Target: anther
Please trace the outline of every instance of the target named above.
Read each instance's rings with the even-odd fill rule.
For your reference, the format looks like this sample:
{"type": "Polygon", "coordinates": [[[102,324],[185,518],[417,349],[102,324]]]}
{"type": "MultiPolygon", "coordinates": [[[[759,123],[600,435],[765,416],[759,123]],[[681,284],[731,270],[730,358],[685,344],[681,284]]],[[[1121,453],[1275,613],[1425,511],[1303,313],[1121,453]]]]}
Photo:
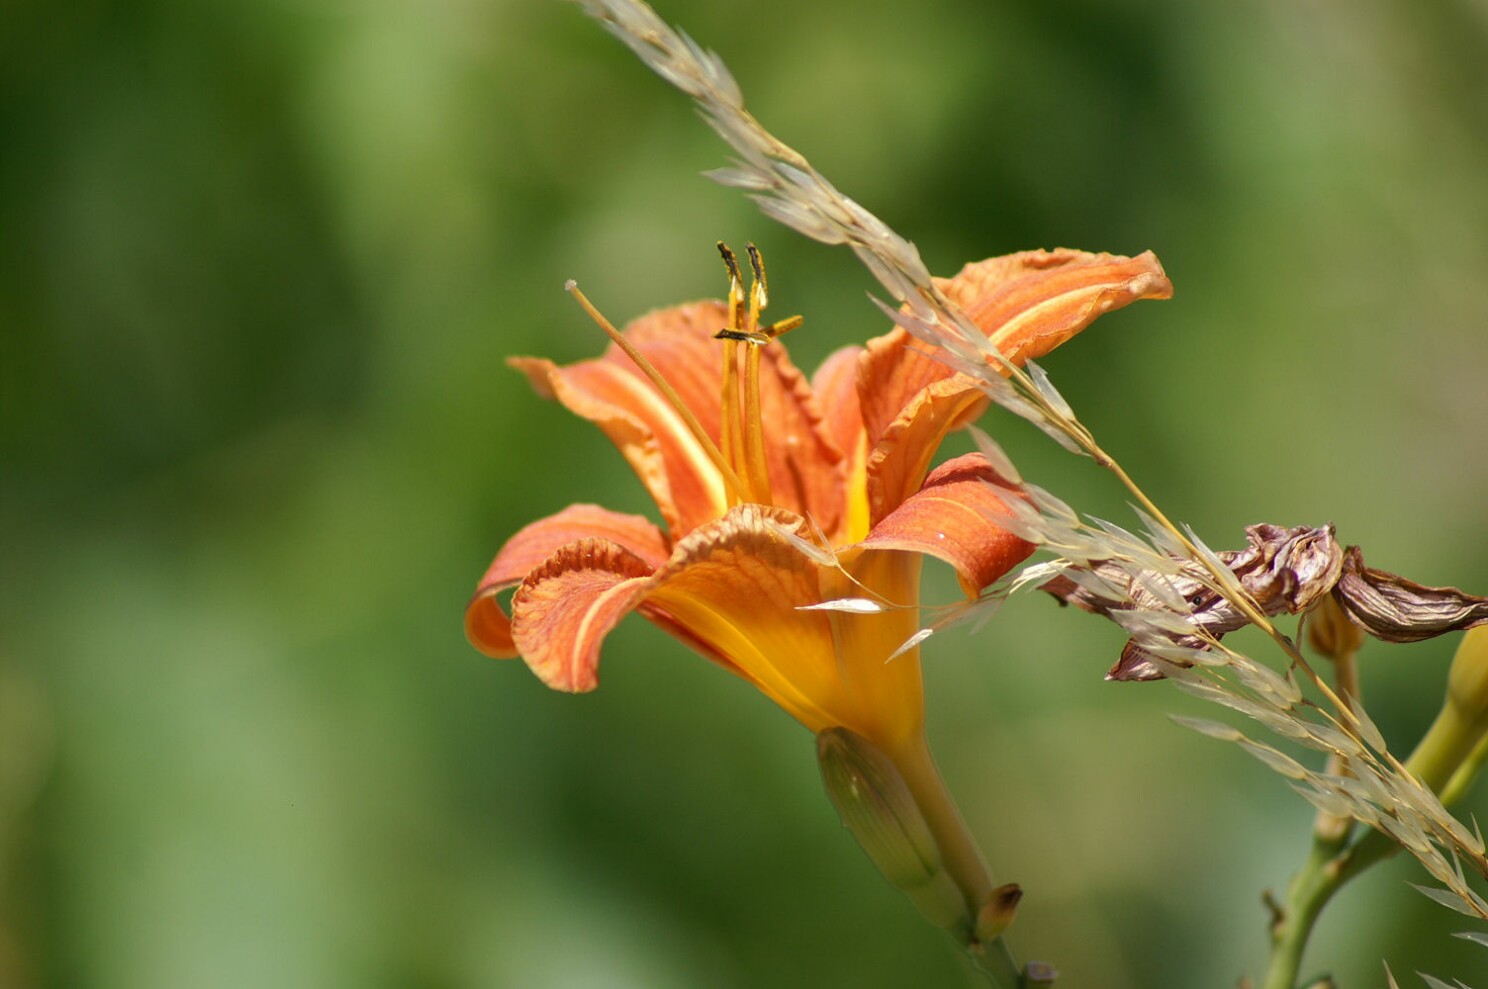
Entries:
{"type": "MultiPolygon", "coordinates": [[[[732,282],[742,284],[742,278],[735,254],[722,240],[716,242],[716,246],[728,270],[732,282]]],[[[749,250],[752,257],[756,255],[755,247],[750,243],[749,250]]]]}
{"type": "Polygon", "coordinates": [[[754,244],[751,242],[746,244],[754,277],[754,287],[757,292],[757,307],[760,311],[768,306],[768,290],[766,274],[760,253],[754,244]]]}
{"type": "Polygon", "coordinates": [[[729,320],[731,328],[741,328],[744,320],[743,282],[736,256],[726,244],[720,240],[716,246],[728,270],[730,282],[728,296],[729,320]]]}
{"type": "Polygon", "coordinates": [[[773,338],[774,334],[769,332],[772,327],[758,332],[753,332],[724,328],[717,331],[714,335],[714,339],[726,340],[749,343],[758,346],[767,345],[773,338]]]}

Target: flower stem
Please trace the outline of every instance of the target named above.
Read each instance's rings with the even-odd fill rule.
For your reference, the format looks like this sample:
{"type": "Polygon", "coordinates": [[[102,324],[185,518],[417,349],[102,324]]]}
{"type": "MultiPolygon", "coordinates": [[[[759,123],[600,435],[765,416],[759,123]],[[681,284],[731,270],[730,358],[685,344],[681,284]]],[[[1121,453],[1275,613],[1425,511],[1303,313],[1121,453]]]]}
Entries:
{"type": "Polygon", "coordinates": [[[1330,870],[1338,850],[1328,839],[1318,838],[1307,861],[1290,883],[1284,903],[1280,905],[1272,931],[1272,948],[1267,970],[1260,989],[1295,989],[1303,954],[1318,916],[1340,884],[1336,871],[1330,870]]]}
{"type": "MultiPolygon", "coordinates": [[[[1373,829],[1363,832],[1350,844],[1350,821],[1319,812],[1314,829],[1314,843],[1310,856],[1289,885],[1285,903],[1278,906],[1272,929],[1272,953],[1261,989],[1295,989],[1303,952],[1322,909],[1348,880],[1400,850],[1400,846],[1385,833],[1373,829]]],[[[1401,769],[1441,797],[1444,807],[1453,803],[1465,790],[1482,759],[1488,733],[1488,714],[1462,710],[1466,686],[1458,683],[1459,691],[1451,691],[1438,715],[1401,769]]],[[[1353,647],[1337,649],[1334,658],[1339,692],[1351,706],[1358,703],[1359,689],[1353,647]]],[[[1341,770],[1331,758],[1327,772],[1333,775],[1341,770]]]]}
{"type": "Polygon", "coordinates": [[[974,965],[999,989],[1021,989],[1025,984],[1022,971],[1004,938],[999,936],[983,943],[975,937],[974,923],[979,911],[992,898],[994,885],[991,874],[940,774],[923,736],[918,734],[891,754],[938,846],[945,869],[960,889],[965,900],[969,922],[963,931],[954,932],[970,954],[974,965]]]}
{"type": "Polygon", "coordinates": [[[1296,989],[1303,954],[1319,915],[1330,900],[1349,880],[1398,851],[1400,846],[1381,832],[1370,830],[1346,849],[1347,834],[1336,838],[1322,835],[1316,836],[1310,856],[1289,885],[1285,901],[1277,909],[1277,915],[1272,928],[1272,950],[1265,977],[1258,989],[1296,989]]]}

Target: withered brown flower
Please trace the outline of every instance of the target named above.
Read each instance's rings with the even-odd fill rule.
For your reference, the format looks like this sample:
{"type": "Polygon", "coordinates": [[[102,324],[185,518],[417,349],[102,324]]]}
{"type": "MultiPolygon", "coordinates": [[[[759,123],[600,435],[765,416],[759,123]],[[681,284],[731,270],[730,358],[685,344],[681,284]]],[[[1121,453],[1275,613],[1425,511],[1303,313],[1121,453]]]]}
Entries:
{"type": "MultiPolygon", "coordinates": [[[[1386,642],[1414,642],[1488,623],[1488,599],[1447,587],[1431,587],[1365,565],[1360,547],[1339,545],[1333,525],[1288,528],[1267,524],[1247,526],[1248,547],[1216,554],[1265,615],[1308,613],[1330,594],[1346,617],[1365,632],[1386,642]]],[[[1114,613],[1135,610],[1170,610],[1151,588],[1161,581],[1188,604],[1195,635],[1168,634],[1175,645],[1197,649],[1209,648],[1206,636],[1216,639],[1249,623],[1237,604],[1217,591],[1200,563],[1183,560],[1176,575],[1136,571],[1109,561],[1099,561],[1084,572],[1098,579],[1078,581],[1061,575],[1041,587],[1062,602],[1119,621],[1114,613]]],[[[1160,680],[1163,674],[1153,655],[1133,638],[1106,676],[1115,680],[1160,680]]]]}

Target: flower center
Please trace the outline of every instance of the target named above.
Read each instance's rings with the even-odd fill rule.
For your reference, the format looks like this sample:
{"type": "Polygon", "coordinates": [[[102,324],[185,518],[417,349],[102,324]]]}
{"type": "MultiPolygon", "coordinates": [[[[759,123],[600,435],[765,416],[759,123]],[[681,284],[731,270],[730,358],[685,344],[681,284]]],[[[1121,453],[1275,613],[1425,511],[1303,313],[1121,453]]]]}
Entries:
{"type": "Polygon", "coordinates": [[[564,287],[648,379],[653,383],[723,479],[730,507],[742,503],[773,504],[764,442],[760,390],[760,349],[782,334],[802,324],[802,316],[793,316],[762,327],[758,319],[768,300],[767,283],[761,254],[751,242],[747,247],[753,278],[746,298],[736,255],[721,241],[717,246],[729,271],[730,283],[728,302],[729,325],[714,335],[724,342],[720,449],[684,402],[651,362],[604,317],[570,279],[564,287]],[[739,345],[746,347],[740,361],[739,345]]]}
{"type": "Polygon", "coordinates": [[[773,502],[766,457],[761,408],[760,377],[761,350],[777,337],[802,324],[802,317],[795,316],[767,325],[760,325],[760,315],[768,303],[767,280],[761,254],[752,242],[746,245],[753,277],[746,297],[737,258],[731,249],[721,241],[716,245],[728,270],[730,282],[728,298],[729,326],[718,331],[714,338],[724,341],[721,427],[722,457],[744,484],[744,500],[767,505],[773,502]],[[742,345],[744,349],[741,371],[739,349],[742,345]]]}

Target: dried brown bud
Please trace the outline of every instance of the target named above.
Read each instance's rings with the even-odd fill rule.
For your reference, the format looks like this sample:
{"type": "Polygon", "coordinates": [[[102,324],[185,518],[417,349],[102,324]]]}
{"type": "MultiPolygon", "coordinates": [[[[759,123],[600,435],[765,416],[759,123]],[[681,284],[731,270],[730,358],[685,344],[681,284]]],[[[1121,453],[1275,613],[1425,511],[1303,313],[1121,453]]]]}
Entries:
{"type": "Polygon", "coordinates": [[[1351,622],[1334,597],[1330,595],[1323,598],[1309,614],[1306,627],[1309,644],[1319,654],[1335,660],[1354,654],[1363,644],[1366,634],[1359,626],[1351,622]]]}
{"type": "Polygon", "coordinates": [[[986,942],[1000,936],[1012,923],[1023,894],[1018,884],[1010,883],[998,887],[992,891],[992,895],[981,908],[975,919],[974,933],[978,941],[986,942]]]}
{"type": "Polygon", "coordinates": [[[1333,592],[1349,618],[1373,636],[1389,642],[1415,642],[1453,631],[1465,630],[1488,622],[1488,599],[1466,594],[1455,588],[1428,587],[1387,572],[1366,567],[1358,547],[1349,547],[1342,576],[1333,592]]]}
{"type": "MultiPolygon", "coordinates": [[[[1428,587],[1387,572],[1366,567],[1359,547],[1339,547],[1333,526],[1286,528],[1261,523],[1247,528],[1248,548],[1217,554],[1265,615],[1305,613],[1330,596],[1341,614],[1360,630],[1388,642],[1410,642],[1488,624],[1488,599],[1450,588],[1428,587]]],[[[1181,561],[1178,576],[1133,570],[1112,561],[1098,561],[1087,571],[1111,587],[1110,594],[1091,589],[1101,583],[1059,577],[1041,587],[1065,603],[1111,618],[1131,630],[1133,622],[1121,618],[1120,612],[1163,611],[1178,615],[1148,588],[1162,582],[1186,602],[1194,635],[1160,632],[1162,638],[1184,648],[1207,649],[1206,637],[1217,639],[1249,623],[1237,604],[1208,587],[1202,567],[1191,561],[1181,561]]],[[[1162,668],[1137,635],[1128,643],[1107,678],[1119,680],[1161,679],[1162,668]]],[[[1152,645],[1154,632],[1146,632],[1146,641],[1152,645]]]]}

